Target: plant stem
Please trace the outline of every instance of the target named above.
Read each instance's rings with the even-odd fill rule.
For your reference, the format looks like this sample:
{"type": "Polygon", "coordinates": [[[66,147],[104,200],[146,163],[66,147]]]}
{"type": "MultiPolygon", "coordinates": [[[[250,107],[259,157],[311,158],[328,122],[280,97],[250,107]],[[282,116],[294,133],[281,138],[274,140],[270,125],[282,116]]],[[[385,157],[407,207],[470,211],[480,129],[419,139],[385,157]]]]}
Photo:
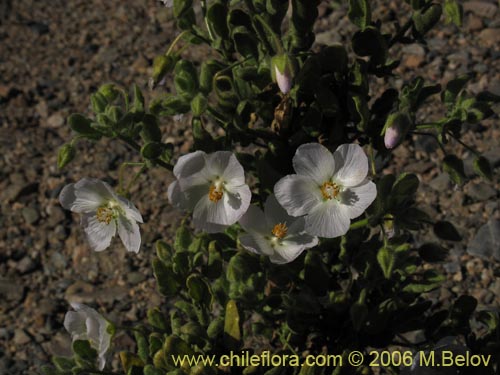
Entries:
{"type": "Polygon", "coordinates": [[[170,54],[175,46],[178,42],[188,31],[186,30],[184,30],[175,38],[169,47],[165,55],[166,56],[170,55],[170,54]]]}
{"type": "Polygon", "coordinates": [[[351,224],[349,229],[351,230],[354,229],[358,229],[366,226],[370,223],[369,222],[368,218],[364,218],[364,219],[357,221],[351,224]]]}
{"type": "MultiPolygon", "coordinates": [[[[118,135],[118,138],[123,141],[129,145],[134,149],[140,152],[141,148],[141,146],[136,142],[132,139],[126,136],[122,135],[118,135]]],[[[170,171],[173,171],[173,166],[159,159],[154,159],[153,162],[166,169],[170,171]]]]}
{"type": "Polygon", "coordinates": [[[371,143],[370,142],[369,148],[369,152],[371,169],[372,175],[375,176],[376,174],[376,170],[375,161],[373,144],[371,143]]]}
{"type": "Polygon", "coordinates": [[[119,191],[121,195],[127,196],[132,182],[135,181],[138,176],[139,173],[142,173],[144,167],[145,167],[144,163],[140,162],[124,162],[120,165],[118,174],[119,182],[119,191]],[[142,167],[140,171],[133,179],[128,185],[126,189],[124,189],[123,182],[123,174],[126,167],[130,166],[140,166],[142,167]]]}
{"type": "Polygon", "coordinates": [[[462,141],[458,138],[454,136],[452,132],[448,132],[448,133],[453,139],[464,147],[468,150],[472,152],[475,156],[480,156],[481,154],[476,150],[473,147],[469,146],[462,141]]]}
{"type": "Polygon", "coordinates": [[[390,40],[388,44],[388,48],[390,48],[397,42],[401,39],[411,26],[413,23],[413,21],[411,17],[399,30],[394,37],[390,40]]]}

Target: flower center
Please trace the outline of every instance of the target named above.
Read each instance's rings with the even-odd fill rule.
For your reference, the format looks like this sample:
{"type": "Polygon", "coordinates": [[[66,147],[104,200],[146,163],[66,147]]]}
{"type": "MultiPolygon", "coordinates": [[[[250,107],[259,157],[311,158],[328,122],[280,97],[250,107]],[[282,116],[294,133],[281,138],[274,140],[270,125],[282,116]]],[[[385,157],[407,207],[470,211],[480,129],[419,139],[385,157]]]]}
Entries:
{"type": "Polygon", "coordinates": [[[322,184],[321,188],[321,192],[324,199],[332,199],[337,198],[338,194],[340,193],[340,189],[341,189],[339,185],[333,182],[327,181],[322,184]]]}
{"type": "Polygon", "coordinates": [[[279,223],[275,225],[272,230],[272,233],[276,238],[281,239],[285,237],[287,235],[288,229],[285,223],[279,223]]]}
{"type": "Polygon", "coordinates": [[[109,224],[113,218],[114,216],[114,210],[111,208],[107,206],[102,206],[97,209],[96,216],[98,221],[102,223],[109,224]]]}
{"type": "Polygon", "coordinates": [[[218,202],[223,196],[223,182],[218,180],[216,181],[210,185],[208,194],[209,198],[212,202],[218,202]]]}

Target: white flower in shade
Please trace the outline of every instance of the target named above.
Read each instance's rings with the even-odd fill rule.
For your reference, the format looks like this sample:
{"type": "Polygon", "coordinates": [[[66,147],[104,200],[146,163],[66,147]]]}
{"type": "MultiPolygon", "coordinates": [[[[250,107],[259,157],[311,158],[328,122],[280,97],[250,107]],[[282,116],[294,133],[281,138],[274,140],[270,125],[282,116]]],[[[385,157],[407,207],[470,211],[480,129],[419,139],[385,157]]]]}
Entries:
{"type": "Polygon", "coordinates": [[[319,239],[304,232],[305,222],[304,218],[290,217],[272,194],[267,199],[264,206],[264,212],[255,205],[251,205],[248,210],[239,221],[240,224],[247,233],[240,237],[240,242],[243,247],[251,252],[268,256],[273,263],[280,264],[288,263],[292,261],[296,258],[306,249],[316,246],[319,239]]]}
{"type": "Polygon", "coordinates": [[[71,335],[73,341],[80,340],[88,340],[92,348],[96,350],[98,354],[99,370],[104,370],[106,360],[105,356],[110,346],[113,328],[111,324],[101,315],[97,311],[90,307],[79,303],[71,303],[72,308],[76,311],[68,311],[65,316],[64,323],[64,327],[71,335]]]}
{"type": "Polygon", "coordinates": [[[60,194],[59,199],[63,207],[72,211],[82,214],[81,223],[91,248],[95,251],[101,251],[109,247],[112,239],[117,232],[127,250],[137,253],[140,249],[141,239],[138,223],[143,223],[142,216],[134,205],[126,199],[116,195],[108,184],[98,179],[83,178],[76,183],[65,186],[60,194]]]}
{"type": "Polygon", "coordinates": [[[289,215],[296,217],[305,215],[305,231],[311,235],[329,238],[337,237],[345,234],[349,230],[350,220],[362,214],[375,198],[377,193],[375,184],[366,179],[368,172],[368,159],[360,146],[355,144],[346,144],[339,146],[333,154],[325,147],[317,143],[303,144],[298,148],[293,158],[293,164],[296,174],[286,176],[277,182],[274,188],[274,192],[278,201],[285,209],[289,215]]]}
{"type": "Polygon", "coordinates": [[[168,196],[171,203],[178,208],[193,211],[193,223],[196,228],[211,233],[223,231],[226,227],[237,222],[248,209],[251,198],[250,188],[245,184],[244,170],[233,153],[226,151],[218,151],[209,155],[202,151],[197,151],[180,157],[173,170],[176,179],[168,188],[168,196]]]}
{"type": "Polygon", "coordinates": [[[173,5],[173,0],[160,0],[164,5],[166,7],[172,7],[173,5]]]}

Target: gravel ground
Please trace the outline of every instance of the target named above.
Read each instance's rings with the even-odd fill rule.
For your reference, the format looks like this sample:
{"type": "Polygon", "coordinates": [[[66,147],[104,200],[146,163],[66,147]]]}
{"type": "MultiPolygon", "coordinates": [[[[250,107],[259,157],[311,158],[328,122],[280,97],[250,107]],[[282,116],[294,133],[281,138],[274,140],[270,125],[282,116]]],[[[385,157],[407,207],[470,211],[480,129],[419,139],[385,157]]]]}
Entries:
{"type": "MultiPolygon", "coordinates": [[[[102,141],[94,145],[84,142],[78,145],[80,156],[66,169],[60,172],[56,166],[57,148],[71,137],[64,120],[72,112],[89,112],[89,95],[102,83],[112,81],[128,87],[133,82],[146,89],[152,59],[166,48],[175,35],[171,13],[158,1],[44,0],[35,2],[26,0],[3,0],[0,5],[0,302],[0,374],[32,374],[54,354],[67,352],[70,338],[61,325],[69,302],[76,301],[92,304],[112,320],[127,324],[142,318],[146,307],[159,305],[162,300],[155,290],[150,265],[153,252],[151,245],[158,238],[168,238],[183,216],[166,203],[166,189],[173,176],[161,169],[152,170],[132,189],[132,198],[144,217],[142,251],[137,255],[127,254],[118,241],[103,253],[91,253],[78,226],[78,217],[62,209],[56,200],[62,187],[85,176],[103,178],[115,186],[118,167],[123,160],[136,160],[137,156],[126,147],[116,142],[102,141]]],[[[396,149],[392,172],[410,171],[416,173],[423,183],[418,199],[433,218],[445,218],[455,224],[464,238],[463,242],[446,244],[451,250],[449,260],[441,266],[449,274],[448,282],[430,296],[441,304],[462,293],[468,293],[479,299],[481,306],[500,308],[500,241],[499,178],[490,184],[471,174],[472,154],[457,145],[450,146],[466,159],[466,169],[472,179],[457,189],[435,165],[444,156],[429,137],[416,137],[414,141],[396,149]],[[434,155],[431,161],[426,156],[430,150],[434,155]]],[[[465,1],[465,24],[462,30],[445,24],[430,33],[427,46],[404,45],[405,56],[398,71],[401,77],[388,80],[389,84],[398,87],[416,75],[441,84],[470,70],[476,74],[469,88],[474,93],[487,89],[500,96],[500,17],[496,0],[465,1]]],[[[488,157],[498,171],[500,164],[500,129],[497,116],[476,126],[470,126],[464,139],[488,157]]],[[[345,42],[354,29],[347,20],[345,8],[332,10],[323,3],[320,7],[321,19],[317,22],[318,43],[345,42]]],[[[185,153],[190,147],[189,134],[180,123],[165,121],[162,126],[166,137],[175,140],[179,151],[185,153]]],[[[389,20],[406,9],[399,1],[387,2],[385,7],[376,8],[376,19],[389,20]]],[[[418,115],[428,121],[440,115],[444,109],[435,100],[418,115]]],[[[125,347],[132,345],[130,337],[123,333],[118,344],[125,347]]],[[[432,233],[421,233],[418,242],[434,239],[432,233]]],[[[186,52],[195,58],[202,58],[204,50],[186,52]]]]}

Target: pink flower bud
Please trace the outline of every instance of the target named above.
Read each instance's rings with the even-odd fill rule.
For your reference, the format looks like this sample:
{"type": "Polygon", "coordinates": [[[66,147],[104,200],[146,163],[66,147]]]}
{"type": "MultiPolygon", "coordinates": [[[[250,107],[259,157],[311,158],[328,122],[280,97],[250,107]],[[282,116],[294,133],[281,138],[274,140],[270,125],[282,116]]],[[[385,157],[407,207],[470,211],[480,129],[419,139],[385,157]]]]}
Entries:
{"type": "Polygon", "coordinates": [[[400,133],[397,127],[397,126],[394,125],[385,130],[384,141],[385,146],[387,149],[391,149],[395,147],[399,142],[400,138],[400,133]]]}
{"type": "Polygon", "coordinates": [[[392,149],[399,145],[403,141],[411,126],[411,120],[408,114],[400,112],[390,114],[387,120],[383,130],[385,147],[388,149],[392,149]]]}
{"type": "Polygon", "coordinates": [[[292,86],[292,80],[290,76],[285,73],[281,73],[276,65],[275,66],[275,70],[276,80],[281,92],[286,95],[290,90],[292,86]]]}

